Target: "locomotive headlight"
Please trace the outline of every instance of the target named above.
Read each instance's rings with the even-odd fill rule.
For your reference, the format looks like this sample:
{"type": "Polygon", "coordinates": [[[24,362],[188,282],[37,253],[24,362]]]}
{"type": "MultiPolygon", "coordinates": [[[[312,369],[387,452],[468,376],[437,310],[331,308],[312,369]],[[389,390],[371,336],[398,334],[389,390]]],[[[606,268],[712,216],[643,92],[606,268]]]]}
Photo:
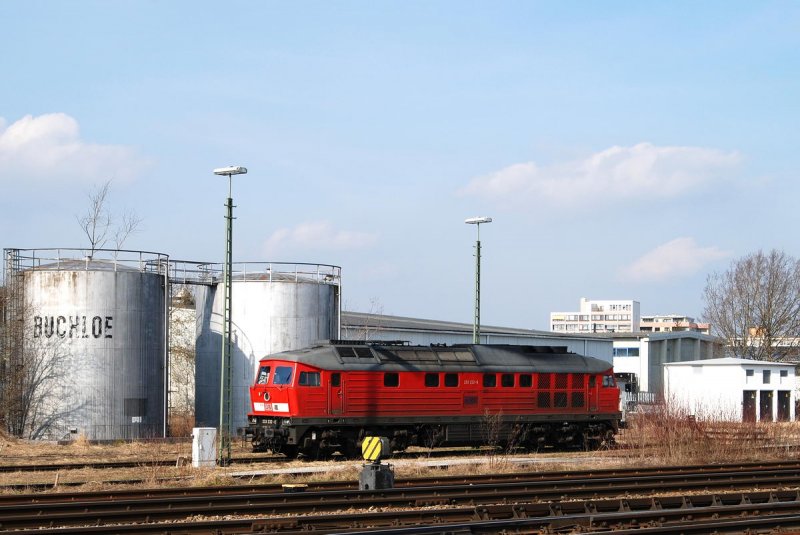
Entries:
{"type": "Polygon", "coordinates": [[[263,395],[263,397],[265,401],[269,401],[270,400],[270,396],[268,392],[264,392],[263,395]]]}

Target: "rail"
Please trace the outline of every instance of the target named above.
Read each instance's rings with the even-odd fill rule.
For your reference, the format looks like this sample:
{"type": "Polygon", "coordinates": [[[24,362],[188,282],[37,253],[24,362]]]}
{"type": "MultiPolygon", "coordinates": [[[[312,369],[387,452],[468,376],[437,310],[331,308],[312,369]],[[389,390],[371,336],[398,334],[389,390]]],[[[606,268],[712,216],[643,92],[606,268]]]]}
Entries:
{"type": "MultiPolygon", "coordinates": [[[[800,495],[796,489],[799,478],[796,468],[720,471],[717,466],[686,473],[658,474],[645,470],[643,474],[594,478],[566,473],[561,477],[508,475],[509,480],[489,483],[454,483],[385,489],[378,492],[354,490],[314,490],[289,496],[284,492],[242,492],[242,488],[222,489],[218,495],[129,497],[112,495],[102,499],[0,504],[0,524],[4,530],[30,529],[24,533],[117,533],[134,529],[139,533],[184,532],[191,522],[176,524],[202,516],[217,524],[214,530],[206,523],[204,533],[274,532],[283,529],[302,533],[352,531],[353,527],[404,527],[416,524],[429,524],[426,533],[463,532],[445,525],[452,521],[477,522],[505,519],[512,522],[541,524],[537,529],[588,526],[608,527],[625,517],[622,527],[643,527],[644,522],[695,521],[686,515],[715,519],[721,515],[736,519],[758,515],[761,510],[766,516],[786,510],[790,504],[794,517],[790,526],[800,526],[800,495]],[[254,525],[247,530],[232,527],[242,516],[254,525]],[[454,513],[455,518],[443,523],[442,516],[454,513]]],[[[683,530],[673,523],[671,533],[683,530]]]]}

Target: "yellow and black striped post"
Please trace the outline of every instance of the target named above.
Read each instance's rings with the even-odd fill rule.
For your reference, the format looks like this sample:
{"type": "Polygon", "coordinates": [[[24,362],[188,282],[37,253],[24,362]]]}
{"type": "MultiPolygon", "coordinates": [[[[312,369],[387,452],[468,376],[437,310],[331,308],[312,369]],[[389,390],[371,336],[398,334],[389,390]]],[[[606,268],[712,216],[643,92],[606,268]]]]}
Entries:
{"type": "Polygon", "coordinates": [[[359,477],[359,490],[370,490],[389,489],[394,487],[394,473],[391,465],[381,464],[381,458],[387,456],[391,455],[391,447],[389,439],[385,437],[371,436],[366,436],[362,442],[362,457],[371,463],[362,465],[362,469],[359,477]]]}
{"type": "Polygon", "coordinates": [[[364,438],[362,445],[362,457],[367,461],[378,463],[384,457],[384,453],[390,452],[389,440],[385,437],[369,436],[364,438]]]}

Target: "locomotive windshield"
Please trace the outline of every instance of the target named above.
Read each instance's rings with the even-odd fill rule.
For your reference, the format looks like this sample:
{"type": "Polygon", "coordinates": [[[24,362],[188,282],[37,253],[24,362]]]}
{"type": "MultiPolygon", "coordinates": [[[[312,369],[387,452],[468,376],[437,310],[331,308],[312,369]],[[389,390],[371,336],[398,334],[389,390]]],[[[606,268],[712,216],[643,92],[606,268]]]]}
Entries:
{"type": "Polygon", "coordinates": [[[273,381],[273,385],[287,385],[291,384],[292,378],[292,368],[287,366],[277,366],[274,374],[273,381]]]}
{"type": "Polygon", "coordinates": [[[261,366],[259,370],[257,380],[257,384],[267,384],[269,379],[270,370],[270,366],[261,366]]]}

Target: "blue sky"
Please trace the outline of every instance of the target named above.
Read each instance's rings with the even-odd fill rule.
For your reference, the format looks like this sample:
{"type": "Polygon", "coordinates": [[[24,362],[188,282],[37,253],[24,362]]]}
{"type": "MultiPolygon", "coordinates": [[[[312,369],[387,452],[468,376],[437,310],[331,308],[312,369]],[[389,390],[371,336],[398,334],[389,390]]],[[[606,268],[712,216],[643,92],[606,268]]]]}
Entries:
{"type": "Polygon", "coordinates": [[[163,252],[182,260],[221,261],[224,255],[225,180],[211,174],[213,168],[233,164],[249,167],[249,175],[234,178],[236,212],[234,261],[316,262],[343,267],[345,309],[472,322],[475,227],[464,225],[464,218],[487,214],[495,221],[482,227],[482,319],[485,324],[545,329],[550,311],[577,310],[579,299],[639,299],[643,313],[681,313],[701,317],[706,275],[727,268],[733,259],[760,249],[779,248],[798,258],[796,223],[800,73],[800,4],[793,2],[277,2],[16,1],[0,2],[0,188],[0,247],[80,247],[87,244],[75,219],[88,208],[87,193],[110,178],[109,208],[118,215],[133,209],[144,222],[125,248],[163,252]]]}

